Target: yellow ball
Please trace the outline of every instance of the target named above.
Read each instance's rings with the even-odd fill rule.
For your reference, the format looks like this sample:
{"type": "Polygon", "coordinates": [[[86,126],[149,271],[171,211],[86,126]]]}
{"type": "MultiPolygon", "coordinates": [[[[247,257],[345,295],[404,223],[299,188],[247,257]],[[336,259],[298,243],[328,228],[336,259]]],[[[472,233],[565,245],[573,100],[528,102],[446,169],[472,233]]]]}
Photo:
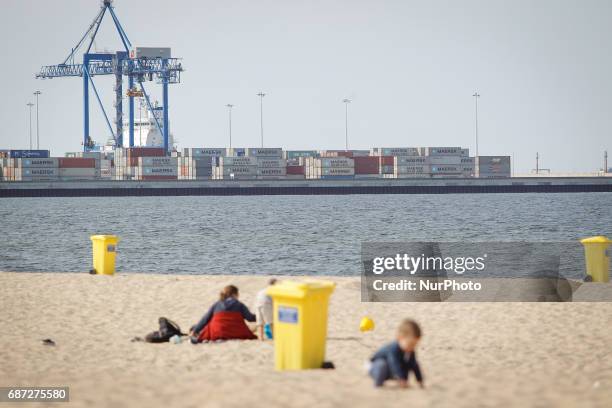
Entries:
{"type": "Polygon", "coordinates": [[[373,330],[375,326],[374,322],[371,318],[366,316],[362,318],[360,323],[360,327],[359,327],[361,332],[364,332],[373,330]]]}

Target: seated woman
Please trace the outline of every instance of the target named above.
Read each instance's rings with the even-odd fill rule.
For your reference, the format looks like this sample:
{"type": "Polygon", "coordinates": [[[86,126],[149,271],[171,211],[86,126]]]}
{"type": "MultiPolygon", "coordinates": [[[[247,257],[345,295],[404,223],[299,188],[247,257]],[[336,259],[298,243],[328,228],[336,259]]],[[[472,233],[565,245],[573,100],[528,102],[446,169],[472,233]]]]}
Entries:
{"type": "Polygon", "coordinates": [[[220,294],[220,300],[213,304],[208,311],[200,320],[196,325],[191,328],[190,334],[192,338],[196,338],[198,342],[214,340],[245,339],[255,339],[257,338],[247,326],[244,321],[255,322],[257,317],[250,312],[248,308],[238,300],[239,294],[238,288],[233,285],[227,285],[220,294]]]}

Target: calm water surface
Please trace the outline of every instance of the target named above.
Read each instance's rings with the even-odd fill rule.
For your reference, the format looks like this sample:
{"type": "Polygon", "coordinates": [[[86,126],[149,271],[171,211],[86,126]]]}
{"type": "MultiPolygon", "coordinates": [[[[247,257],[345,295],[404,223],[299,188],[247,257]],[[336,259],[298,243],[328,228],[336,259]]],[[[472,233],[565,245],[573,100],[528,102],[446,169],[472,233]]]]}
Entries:
{"type": "Polygon", "coordinates": [[[193,197],[42,198],[0,199],[0,217],[2,232],[0,255],[0,271],[87,271],[91,264],[91,244],[88,236],[95,234],[115,234],[119,236],[117,267],[118,271],[193,274],[310,274],[347,275],[360,273],[360,244],[364,241],[406,241],[410,240],[449,241],[563,241],[601,234],[612,236],[612,193],[587,193],[583,194],[506,194],[295,196],[193,197]]]}

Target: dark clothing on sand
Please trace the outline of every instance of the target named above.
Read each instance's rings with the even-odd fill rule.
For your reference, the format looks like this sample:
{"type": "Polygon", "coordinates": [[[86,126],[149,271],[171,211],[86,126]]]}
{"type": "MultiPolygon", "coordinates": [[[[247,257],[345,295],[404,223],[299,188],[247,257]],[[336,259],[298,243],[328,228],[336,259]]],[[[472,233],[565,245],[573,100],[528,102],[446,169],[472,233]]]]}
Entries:
{"type": "Polygon", "coordinates": [[[224,300],[220,300],[213,304],[206,314],[204,315],[196,325],[191,328],[195,333],[199,333],[210,321],[215,313],[224,311],[235,312],[240,312],[246,321],[252,322],[256,322],[256,316],[250,312],[248,308],[236,298],[231,297],[224,300]]]}
{"type": "Polygon", "coordinates": [[[369,375],[373,377],[377,386],[382,385],[384,381],[392,378],[396,379],[407,380],[409,372],[413,371],[418,382],[423,382],[423,377],[418,362],[417,363],[415,352],[405,353],[400,347],[397,341],[386,345],[373,355],[371,359],[372,365],[369,375]]]}

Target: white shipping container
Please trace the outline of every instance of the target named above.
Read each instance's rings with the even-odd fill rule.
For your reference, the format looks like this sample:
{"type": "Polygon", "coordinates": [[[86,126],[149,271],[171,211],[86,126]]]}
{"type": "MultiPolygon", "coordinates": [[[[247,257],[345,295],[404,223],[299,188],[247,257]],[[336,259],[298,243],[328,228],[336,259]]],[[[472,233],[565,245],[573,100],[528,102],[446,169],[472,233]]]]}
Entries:
{"type": "Polygon", "coordinates": [[[371,149],[371,155],[374,156],[420,156],[420,149],[415,147],[382,147],[376,148],[371,149]]]}
{"type": "Polygon", "coordinates": [[[22,158],[18,159],[14,159],[17,165],[16,167],[27,168],[25,167],[32,168],[54,168],[58,167],[58,162],[59,164],[58,158],[29,158],[25,159],[22,158]]]}
{"type": "Polygon", "coordinates": [[[316,168],[336,167],[343,168],[354,168],[354,161],[352,158],[340,157],[323,157],[321,158],[307,158],[307,163],[316,168]]]}
{"type": "Polygon", "coordinates": [[[457,155],[456,156],[452,156],[448,155],[450,156],[430,156],[426,157],[426,163],[430,164],[431,165],[460,165],[461,163],[462,157],[457,155]]]}
{"type": "Polygon", "coordinates": [[[241,156],[229,156],[227,157],[223,157],[219,158],[219,165],[222,166],[228,165],[233,166],[257,166],[257,157],[241,156]]]}
{"type": "Polygon", "coordinates": [[[258,168],[257,173],[258,176],[285,176],[286,174],[286,167],[265,167],[263,168],[258,168]]]}
{"type": "Polygon", "coordinates": [[[58,168],[43,168],[33,167],[31,168],[15,168],[13,174],[17,177],[36,177],[40,176],[49,177],[58,177],[58,168]]]}
{"type": "Polygon", "coordinates": [[[415,165],[411,166],[395,166],[394,170],[394,174],[426,174],[430,173],[430,167],[426,165],[415,165]]]}
{"type": "Polygon", "coordinates": [[[428,156],[441,156],[456,155],[461,156],[464,152],[465,149],[463,149],[460,147],[424,147],[422,149],[423,155],[428,156]]]}
{"type": "Polygon", "coordinates": [[[225,176],[232,174],[239,175],[247,175],[256,176],[258,169],[256,166],[219,166],[218,169],[219,173],[225,176]]]}
{"type": "Polygon", "coordinates": [[[459,165],[432,165],[431,168],[431,173],[434,174],[455,174],[459,173],[459,175],[462,171],[462,167],[459,165]]]}
{"type": "Polygon", "coordinates": [[[184,148],[183,151],[184,156],[195,157],[220,157],[227,156],[227,148],[184,148]]]}
{"type": "Polygon", "coordinates": [[[327,168],[315,168],[312,174],[319,177],[322,176],[347,176],[354,175],[354,168],[346,168],[332,167],[327,168]]]}
{"type": "Polygon", "coordinates": [[[284,159],[275,159],[263,158],[259,158],[257,162],[258,167],[286,167],[287,163],[288,162],[284,159]]]}
{"type": "Polygon", "coordinates": [[[255,157],[260,157],[279,158],[279,159],[283,157],[283,152],[282,148],[246,148],[246,156],[255,157]]]}
{"type": "Polygon", "coordinates": [[[398,156],[394,157],[394,165],[422,165],[426,163],[428,158],[427,157],[417,156],[398,156]]]}
{"type": "Polygon", "coordinates": [[[178,162],[178,158],[172,157],[163,157],[139,157],[138,162],[139,166],[144,167],[162,167],[177,166],[178,162]]]}
{"type": "Polygon", "coordinates": [[[168,166],[160,167],[162,166],[150,167],[139,167],[133,167],[133,176],[177,176],[178,172],[178,168],[176,166],[172,167],[168,166]]]}
{"type": "Polygon", "coordinates": [[[58,175],[63,178],[66,177],[99,177],[100,173],[100,169],[92,168],[58,168],[58,175]]]}

